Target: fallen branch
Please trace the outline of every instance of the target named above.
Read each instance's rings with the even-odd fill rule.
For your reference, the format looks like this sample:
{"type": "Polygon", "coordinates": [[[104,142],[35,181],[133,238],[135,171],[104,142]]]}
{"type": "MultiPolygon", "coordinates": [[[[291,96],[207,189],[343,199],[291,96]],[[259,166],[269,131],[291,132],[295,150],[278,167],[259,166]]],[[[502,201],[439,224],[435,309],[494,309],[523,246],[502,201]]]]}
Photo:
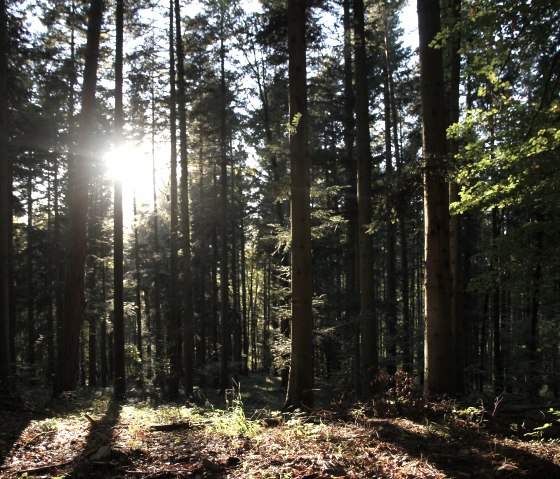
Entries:
{"type": "Polygon", "coordinates": [[[91,423],[92,427],[96,427],[98,423],[97,422],[96,420],[91,417],[91,416],[86,413],[84,415],[89,422],[91,423]]]}
{"type": "Polygon", "coordinates": [[[35,473],[49,470],[55,468],[59,468],[67,466],[75,462],[77,458],[70,460],[65,462],[52,464],[48,465],[40,466],[34,468],[22,469],[17,471],[18,476],[19,476],[26,473],[30,474],[31,473],[35,473]]]}
{"type": "Polygon", "coordinates": [[[178,430],[183,429],[188,429],[193,427],[193,425],[187,422],[179,422],[175,423],[158,425],[154,425],[150,426],[150,430],[155,431],[159,431],[166,432],[178,430]]]}
{"type": "Polygon", "coordinates": [[[39,438],[43,436],[47,436],[56,433],[56,430],[50,430],[52,431],[47,431],[41,432],[35,435],[24,443],[27,445],[32,444],[39,438]]]}

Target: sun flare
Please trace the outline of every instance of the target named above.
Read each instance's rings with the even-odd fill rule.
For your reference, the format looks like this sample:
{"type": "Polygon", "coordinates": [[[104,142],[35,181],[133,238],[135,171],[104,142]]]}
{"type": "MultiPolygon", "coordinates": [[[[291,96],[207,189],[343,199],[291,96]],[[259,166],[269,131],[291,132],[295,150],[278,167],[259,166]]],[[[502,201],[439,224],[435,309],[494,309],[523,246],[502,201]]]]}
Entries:
{"type": "Polygon", "coordinates": [[[164,184],[167,159],[166,148],[156,148],[153,157],[151,145],[142,144],[138,145],[125,145],[112,149],[105,153],[104,157],[105,171],[108,178],[122,181],[123,199],[126,225],[128,217],[131,213],[133,198],[135,198],[138,206],[151,203],[153,199],[154,176],[154,165],[156,178],[155,182],[158,193],[164,184]]]}

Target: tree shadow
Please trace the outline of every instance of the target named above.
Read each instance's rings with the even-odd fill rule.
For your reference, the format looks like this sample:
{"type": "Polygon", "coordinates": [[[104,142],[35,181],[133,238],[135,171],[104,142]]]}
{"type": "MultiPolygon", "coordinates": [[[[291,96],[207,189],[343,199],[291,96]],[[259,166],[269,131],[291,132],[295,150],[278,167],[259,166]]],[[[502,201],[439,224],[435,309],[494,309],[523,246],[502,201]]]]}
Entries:
{"type": "Polygon", "coordinates": [[[468,431],[463,428],[444,426],[434,423],[431,430],[426,433],[414,432],[388,420],[375,421],[376,438],[399,448],[404,453],[417,459],[424,460],[451,478],[473,477],[480,478],[503,478],[514,479],[518,478],[553,479],[560,478],[560,466],[529,452],[521,446],[506,445],[475,431],[468,431]]]}
{"type": "Polygon", "coordinates": [[[0,467],[4,466],[9,457],[11,452],[18,442],[22,433],[28,426],[33,419],[42,419],[46,416],[41,416],[35,413],[16,409],[0,409],[0,467]]]}
{"type": "Polygon", "coordinates": [[[72,468],[66,472],[68,478],[103,478],[107,477],[109,473],[122,466],[126,459],[126,454],[113,449],[115,434],[116,434],[115,427],[119,420],[122,405],[123,404],[111,398],[104,416],[99,420],[91,420],[91,427],[85,439],[82,453],[75,461],[72,468]]]}

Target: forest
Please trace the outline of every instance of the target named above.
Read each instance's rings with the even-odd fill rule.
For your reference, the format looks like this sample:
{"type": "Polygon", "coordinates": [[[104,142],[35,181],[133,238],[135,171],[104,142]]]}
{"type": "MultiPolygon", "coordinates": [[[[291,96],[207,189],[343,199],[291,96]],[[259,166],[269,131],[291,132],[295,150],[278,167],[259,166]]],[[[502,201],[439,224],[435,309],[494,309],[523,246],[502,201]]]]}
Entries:
{"type": "Polygon", "coordinates": [[[0,0],[0,478],[46,477],[239,478],[560,478],[560,9],[554,0],[137,0],[0,0]]]}

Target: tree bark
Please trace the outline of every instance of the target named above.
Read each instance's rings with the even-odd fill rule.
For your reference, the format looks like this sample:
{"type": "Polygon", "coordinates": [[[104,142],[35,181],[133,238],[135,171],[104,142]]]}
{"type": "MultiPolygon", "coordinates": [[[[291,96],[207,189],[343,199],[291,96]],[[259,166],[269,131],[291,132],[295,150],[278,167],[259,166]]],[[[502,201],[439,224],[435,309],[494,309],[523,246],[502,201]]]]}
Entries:
{"type": "Polygon", "coordinates": [[[360,371],[361,381],[359,386],[360,394],[363,398],[369,398],[373,391],[373,381],[378,369],[378,341],[377,322],[374,309],[374,277],[372,236],[366,231],[371,221],[371,185],[372,171],[370,147],[367,76],[366,65],[364,21],[364,5],[363,0],[354,0],[354,27],[356,106],[356,137],[357,159],[358,233],[360,305],[360,371]]]}
{"type": "Polygon", "coordinates": [[[310,189],[310,166],[308,144],[308,124],[306,62],[306,2],[297,0],[288,0],[289,97],[289,123],[291,182],[291,255],[292,259],[291,276],[291,311],[292,315],[291,334],[291,360],[285,408],[313,407],[313,389],[314,379],[313,356],[312,278],[311,271],[310,189]]]}
{"type": "Polygon", "coordinates": [[[8,390],[10,373],[10,288],[9,259],[11,223],[11,215],[10,200],[12,192],[12,186],[10,178],[10,170],[8,144],[8,104],[6,100],[8,96],[7,76],[8,72],[8,33],[6,1],[0,0],[0,96],[1,100],[0,105],[0,390],[8,390]]]}
{"type": "Polygon", "coordinates": [[[192,269],[189,199],[189,181],[187,147],[186,102],[185,68],[184,64],[185,60],[181,32],[180,0],[175,0],[176,39],[177,57],[177,72],[178,76],[177,91],[179,118],[180,152],[181,176],[180,182],[181,200],[181,217],[183,261],[183,331],[184,335],[182,360],[183,370],[183,382],[186,396],[191,395],[193,388],[193,377],[194,339],[193,320],[194,316],[193,305],[192,269]]]}
{"type": "Polygon", "coordinates": [[[32,239],[33,233],[33,204],[32,193],[33,189],[32,172],[31,164],[29,164],[27,174],[27,226],[26,231],[27,237],[26,254],[27,296],[26,300],[27,304],[27,363],[33,368],[36,359],[35,356],[36,327],[34,313],[35,306],[33,274],[33,243],[32,239]]]}
{"type": "Polygon", "coordinates": [[[136,191],[134,191],[133,205],[134,225],[134,241],[135,289],[135,306],[136,328],[136,342],[141,368],[140,376],[138,380],[139,387],[143,387],[144,381],[144,368],[143,339],[142,316],[141,294],[142,288],[141,281],[140,260],[139,243],[137,221],[137,208],[136,191]]]}
{"type": "Polygon", "coordinates": [[[54,391],[56,396],[65,391],[76,389],[79,364],[79,339],[84,310],[84,272],[87,240],[86,229],[89,184],[91,164],[91,137],[95,119],[95,96],[100,33],[102,20],[103,0],[91,0],[88,17],[88,25],[84,77],[82,89],[82,108],[75,156],[69,163],[69,179],[70,255],[65,277],[64,296],[61,336],[58,342],[57,375],[54,391]]]}
{"type": "MultiPolygon", "coordinates": [[[[122,179],[115,176],[114,183],[114,305],[114,340],[113,344],[114,350],[114,396],[117,401],[125,398],[126,394],[125,361],[124,347],[125,343],[124,332],[124,302],[123,279],[123,215],[122,192],[122,179]]],[[[116,0],[116,47],[115,70],[115,142],[117,147],[121,146],[123,142],[124,113],[123,108],[123,54],[124,12],[124,0],[116,0]]]]}
{"type": "MultiPolygon", "coordinates": [[[[346,189],[344,213],[348,222],[348,236],[346,270],[346,315],[353,324],[349,339],[352,343],[354,338],[358,338],[358,342],[354,345],[359,345],[359,325],[356,319],[359,313],[358,246],[358,229],[357,186],[356,182],[357,174],[357,168],[354,150],[355,131],[354,110],[355,105],[352,64],[352,20],[350,10],[352,0],[343,0],[344,54],[344,134],[346,189]]],[[[359,347],[355,347],[353,378],[355,384],[359,384],[360,373],[359,369],[359,347]]]]}
{"type": "Polygon", "coordinates": [[[425,342],[425,376],[424,391],[425,395],[440,394],[451,394],[456,392],[456,384],[455,339],[453,333],[451,313],[451,288],[448,184],[446,180],[446,156],[447,152],[446,131],[447,122],[444,93],[443,64],[441,49],[431,48],[430,44],[441,29],[439,0],[418,0],[419,42],[423,135],[424,179],[424,205],[425,265],[424,294],[425,342]]]}
{"type": "Polygon", "coordinates": [[[392,186],[395,180],[394,173],[391,129],[392,125],[391,118],[390,82],[391,71],[389,57],[389,28],[387,15],[384,19],[384,50],[385,55],[384,80],[384,100],[386,164],[385,179],[386,211],[386,295],[385,293],[387,335],[386,339],[387,357],[387,370],[389,374],[395,374],[397,367],[397,295],[396,272],[396,228],[393,222],[393,212],[394,208],[392,186]]]}
{"type": "MultiPolygon", "coordinates": [[[[461,231],[461,217],[458,213],[450,216],[450,261],[452,284],[452,303],[451,318],[455,336],[457,387],[458,392],[463,392],[464,388],[465,348],[465,340],[462,303],[462,296],[461,245],[460,239],[461,231]]],[[[459,26],[461,19],[461,0],[450,0],[450,6],[452,19],[453,33],[450,43],[450,72],[449,105],[450,116],[449,120],[450,126],[459,122],[460,57],[460,39],[459,26]]],[[[449,184],[449,203],[459,202],[459,185],[452,180],[449,184]]],[[[449,142],[449,149],[451,160],[459,153],[459,142],[452,138],[449,142]]]]}
{"type": "Polygon", "coordinates": [[[181,327],[178,303],[178,210],[177,183],[177,162],[176,111],[177,98],[176,87],[176,74],[174,40],[174,0],[170,0],[169,11],[170,20],[169,27],[170,80],[170,137],[171,147],[170,170],[170,259],[169,298],[169,310],[168,333],[170,368],[170,374],[167,393],[169,399],[174,399],[178,396],[179,382],[181,371],[181,327]]]}
{"type": "Polygon", "coordinates": [[[220,120],[220,294],[221,344],[220,386],[224,389],[229,386],[229,358],[231,346],[229,291],[228,237],[227,219],[228,213],[227,152],[226,95],[224,29],[224,4],[220,1],[220,107],[221,111],[220,120]]]}

